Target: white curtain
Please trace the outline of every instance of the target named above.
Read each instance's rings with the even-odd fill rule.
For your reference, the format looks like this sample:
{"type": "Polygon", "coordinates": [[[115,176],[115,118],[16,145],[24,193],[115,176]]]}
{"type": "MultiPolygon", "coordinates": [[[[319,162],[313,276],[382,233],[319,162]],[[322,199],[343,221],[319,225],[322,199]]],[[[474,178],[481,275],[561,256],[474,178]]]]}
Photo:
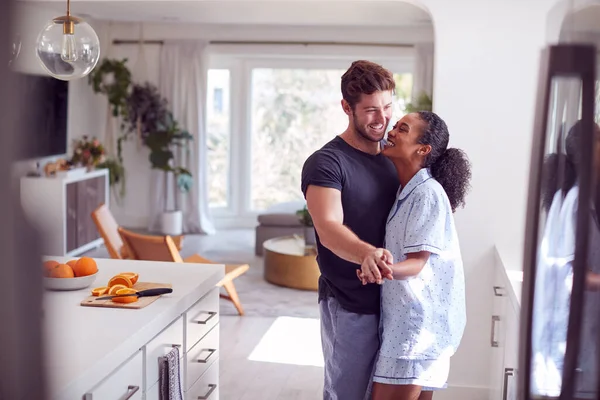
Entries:
{"type": "Polygon", "coordinates": [[[415,45],[415,59],[413,79],[413,86],[412,97],[414,102],[423,91],[432,97],[433,90],[433,82],[434,60],[434,43],[419,43],[415,45]]]}
{"type": "Polygon", "coordinates": [[[159,68],[160,66],[159,91],[168,100],[171,111],[181,127],[189,132],[194,137],[188,149],[183,149],[175,155],[177,164],[188,169],[192,173],[193,183],[191,190],[185,194],[175,190],[175,199],[165,198],[165,193],[170,193],[174,190],[165,192],[165,187],[172,183],[173,176],[167,176],[161,171],[153,170],[151,181],[151,204],[149,228],[152,231],[160,230],[160,217],[162,212],[170,209],[173,203],[183,212],[183,233],[192,233],[215,234],[215,229],[208,212],[208,183],[205,165],[207,161],[206,122],[207,60],[207,42],[199,41],[165,41],[161,50],[159,68]]]}

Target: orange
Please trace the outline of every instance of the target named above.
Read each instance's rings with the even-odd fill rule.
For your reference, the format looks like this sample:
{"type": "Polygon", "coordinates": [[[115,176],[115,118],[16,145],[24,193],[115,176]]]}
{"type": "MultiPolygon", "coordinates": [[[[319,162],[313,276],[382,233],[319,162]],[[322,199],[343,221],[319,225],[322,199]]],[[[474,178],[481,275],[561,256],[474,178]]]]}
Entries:
{"type": "Polygon", "coordinates": [[[78,277],[91,275],[96,273],[98,270],[96,262],[93,258],[87,257],[82,257],[78,259],[73,268],[74,274],[78,277]]]}
{"type": "Polygon", "coordinates": [[[99,296],[103,295],[107,293],[109,289],[110,288],[105,286],[103,287],[98,287],[91,290],[93,296],[99,296]]]}
{"type": "Polygon", "coordinates": [[[128,277],[131,281],[133,286],[134,285],[135,285],[138,280],[139,276],[139,274],[134,272],[124,272],[117,274],[128,277]]]}
{"type": "Polygon", "coordinates": [[[120,275],[114,275],[109,281],[107,286],[111,287],[118,284],[126,286],[128,288],[132,288],[133,284],[131,280],[128,276],[120,275]]]}
{"type": "Polygon", "coordinates": [[[43,262],[43,270],[45,275],[48,276],[49,276],[50,271],[58,265],[60,264],[60,263],[54,260],[51,260],[43,262]]]}
{"type": "Polygon", "coordinates": [[[118,284],[111,287],[110,288],[107,294],[109,295],[113,295],[117,294],[118,291],[122,289],[127,289],[129,288],[124,285],[118,284]]]}
{"type": "Polygon", "coordinates": [[[65,264],[58,264],[53,268],[49,271],[48,276],[54,278],[73,278],[74,274],[73,270],[69,265],[65,264]]]}
{"type": "MultiPolygon", "coordinates": [[[[130,303],[134,302],[138,300],[138,296],[125,296],[127,297],[123,297],[113,298],[112,300],[113,302],[122,303],[130,303]]],[[[136,290],[128,288],[124,289],[121,289],[117,290],[117,295],[130,294],[136,293],[136,290]]]]}
{"type": "Polygon", "coordinates": [[[67,264],[73,268],[74,269],[76,264],[78,260],[76,259],[74,259],[69,261],[65,264],[67,264]]]}

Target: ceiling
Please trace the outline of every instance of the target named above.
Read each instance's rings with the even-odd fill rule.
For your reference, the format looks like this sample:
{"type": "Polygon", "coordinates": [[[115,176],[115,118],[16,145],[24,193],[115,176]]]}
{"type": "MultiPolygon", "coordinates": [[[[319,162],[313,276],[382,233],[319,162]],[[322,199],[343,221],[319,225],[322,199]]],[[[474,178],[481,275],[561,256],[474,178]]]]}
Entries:
{"type": "MultiPolygon", "coordinates": [[[[123,21],[132,21],[198,23],[243,24],[342,26],[417,27],[431,26],[431,19],[426,11],[407,3],[396,1],[300,1],[260,1],[234,0],[206,1],[202,0],[188,1],[131,1],[75,0],[71,2],[71,13],[98,20],[123,21]]],[[[24,2],[55,11],[61,15],[65,12],[66,0],[38,1],[20,0],[24,2]]]]}

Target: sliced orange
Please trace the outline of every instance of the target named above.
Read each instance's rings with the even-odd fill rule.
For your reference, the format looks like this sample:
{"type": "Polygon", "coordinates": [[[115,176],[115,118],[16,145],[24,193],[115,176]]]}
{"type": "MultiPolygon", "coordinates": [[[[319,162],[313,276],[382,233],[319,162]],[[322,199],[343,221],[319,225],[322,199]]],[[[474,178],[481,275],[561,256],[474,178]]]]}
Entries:
{"type": "MultiPolygon", "coordinates": [[[[139,299],[138,298],[137,296],[128,296],[124,297],[120,297],[114,298],[112,300],[113,302],[122,303],[130,303],[135,302],[139,299]]],[[[136,293],[136,290],[128,288],[124,289],[121,289],[117,290],[116,294],[119,295],[128,294],[132,294],[136,293]]]]}
{"type": "Polygon", "coordinates": [[[126,286],[128,288],[132,288],[133,284],[131,280],[128,276],[118,274],[120,275],[118,275],[113,276],[109,281],[107,286],[112,287],[118,284],[126,286]]]}
{"type": "Polygon", "coordinates": [[[124,285],[120,284],[116,284],[118,285],[111,286],[108,292],[108,295],[116,295],[118,290],[124,289],[128,289],[128,287],[124,285]]]}
{"type": "Polygon", "coordinates": [[[100,296],[106,294],[109,290],[110,288],[106,286],[101,287],[93,288],[92,291],[91,290],[93,296],[100,296]]]}
{"type": "Polygon", "coordinates": [[[131,281],[134,286],[138,280],[139,276],[139,274],[134,272],[124,272],[117,274],[119,275],[128,277],[131,281]]]}

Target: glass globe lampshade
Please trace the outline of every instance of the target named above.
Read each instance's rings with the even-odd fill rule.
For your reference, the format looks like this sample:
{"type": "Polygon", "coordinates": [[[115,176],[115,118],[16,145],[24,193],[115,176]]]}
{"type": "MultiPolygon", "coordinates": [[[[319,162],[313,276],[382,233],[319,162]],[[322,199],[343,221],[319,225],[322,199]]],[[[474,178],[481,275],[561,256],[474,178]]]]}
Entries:
{"type": "Polygon", "coordinates": [[[82,19],[72,16],[67,12],[66,16],[58,17],[48,22],[39,34],[36,43],[36,55],[44,69],[52,76],[58,79],[68,81],[82,78],[89,74],[97,64],[100,54],[100,46],[98,37],[92,27],[82,19]]]}

